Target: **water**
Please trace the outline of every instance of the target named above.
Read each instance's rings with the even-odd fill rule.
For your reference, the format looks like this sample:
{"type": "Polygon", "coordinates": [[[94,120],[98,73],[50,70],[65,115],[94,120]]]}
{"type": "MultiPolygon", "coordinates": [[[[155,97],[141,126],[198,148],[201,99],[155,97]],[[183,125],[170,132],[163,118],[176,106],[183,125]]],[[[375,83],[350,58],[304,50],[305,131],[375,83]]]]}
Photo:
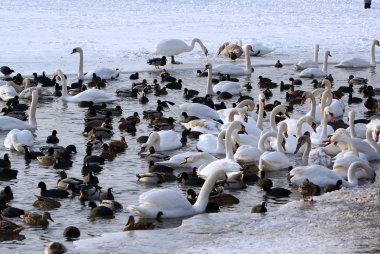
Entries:
{"type": "MultiPolygon", "coordinates": [[[[22,241],[4,241],[0,248],[1,252],[12,249],[18,252],[27,251],[39,252],[49,241],[56,240],[64,242],[63,231],[66,226],[74,225],[81,229],[81,239],[100,236],[104,233],[121,231],[130,213],[125,207],[130,204],[137,204],[139,195],[153,186],[143,186],[137,182],[136,173],[147,171],[148,163],[137,155],[139,148],[136,138],[141,135],[146,135],[153,130],[148,128],[146,119],[139,124],[136,136],[121,132],[117,129],[119,117],[114,117],[113,121],[114,131],[114,139],[125,136],[129,147],[124,153],[120,154],[112,161],[106,162],[102,171],[98,176],[103,190],[113,186],[115,199],[123,204],[124,210],[116,214],[114,219],[99,219],[93,220],[90,216],[90,208],[81,204],[77,197],[60,201],[63,207],[50,211],[54,220],[46,230],[25,225],[25,229],[22,233],[26,238],[22,241]]],[[[297,212],[293,210],[288,214],[284,211],[283,204],[293,201],[298,202],[289,206],[300,206],[312,211],[319,206],[298,205],[299,195],[294,189],[291,197],[278,200],[268,198],[268,215],[260,216],[250,214],[251,207],[266,199],[256,186],[248,186],[248,189],[231,192],[240,199],[240,204],[228,207],[222,207],[219,214],[201,215],[184,222],[184,226],[174,231],[177,237],[188,237],[198,239],[196,235],[202,231],[195,226],[201,222],[206,231],[219,232],[219,225],[214,229],[214,223],[206,221],[210,218],[220,224],[219,220],[225,216],[229,218],[242,214],[242,219],[234,219],[230,229],[237,232],[248,230],[251,224],[247,224],[246,220],[251,217],[258,221],[263,220],[270,220],[273,224],[282,223],[286,228],[292,225],[271,214],[279,210],[282,216],[297,216],[299,220],[307,220],[306,214],[297,212]]],[[[74,163],[71,169],[66,170],[69,177],[81,178],[81,170],[85,153],[86,138],[81,133],[84,128],[83,121],[85,109],[79,107],[74,103],[63,102],[59,97],[52,101],[39,103],[37,110],[38,128],[35,132],[35,150],[44,145],[47,137],[53,129],[57,130],[61,145],[76,144],[79,153],[74,156],[74,163]]],[[[39,193],[37,186],[39,181],[45,181],[49,188],[54,188],[58,177],[58,170],[41,167],[36,161],[26,164],[21,153],[9,152],[13,168],[19,170],[18,179],[7,181],[1,181],[1,187],[10,185],[14,191],[15,199],[10,205],[22,208],[28,211],[39,211],[31,205],[39,193]]],[[[289,65],[279,70],[269,66],[257,68],[254,74],[250,77],[238,77],[242,80],[250,80],[254,87],[257,82],[257,75],[270,76],[276,82],[287,79],[294,74],[289,65]]],[[[135,111],[141,112],[148,109],[154,109],[158,98],[149,93],[149,103],[145,105],[139,104],[138,99],[124,98],[109,106],[121,105],[124,117],[130,115],[135,111]]],[[[197,78],[194,70],[184,70],[182,71],[172,71],[172,75],[182,79],[185,87],[196,89],[202,93],[206,93],[206,78],[197,78]]],[[[112,94],[118,89],[131,84],[126,73],[119,80],[111,81],[104,90],[112,94]]],[[[274,180],[275,186],[287,188],[286,171],[273,173],[268,176],[274,180]]],[[[168,95],[158,99],[171,100],[179,104],[185,102],[182,96],[182,91],[170,90],[168,95]]],[[[348,75],[346,71],[337,70],[334,75],[336,87],[345,83],[348,75]]],[[[368,77],[372,83],[378,80],[373,70],[356,71],[355,75],[368,77]]],[[[170,155],[195,149],[196,140],[190,140],[186,146],[176,151],[165,152],[170,155]]],[[[159,228],[176,227],[182,224],[181,220],[165,220],[159,224],[159,228]]],[[[185,193],[186,187],[173,182],[161,184],[157,187],[176,189],[185,193]]],[[[309,110],[309,105],[301,106],[297,105],[292,116],[297,118],[309,110]]],[[[146,79],[150,81],[158,77],[158,71],[142,72],[140,79],[146,79]]],[[[365,117],[361,107],[348,105],[347,110],[354,110],[359,118],[365,117]]],[[[278,99],[284,100],[285,94],[273,89],[274,96],[268,102],[278,99]]],[[[243,92],[255,98],[258,98],[259,88],[243,92]]],[[[300,89],[311,90],[310,80],[305,79],[300,89]]],[[[155,233],[142,233],[151,235],[153,242],[159,241],[161,233],[155,238],[155,233]]],[[[289,155],[295,164],[299,163],[299,156],[289,155]]],[[[183,128],[177,123],[175,128],[179,133],[183,128]]],[[[2,132],[0,142],[3,142],[6,132],[2,132]]],[[[235,98],[227,101],[227,105],[231,105],[235,98]]],[[[20,219],[13,219],[19,224],[23,224],[20,219]]],[[[74,80],[75,76],[69,75],[69,80],[74,80]]],[[[289,233],[290,238],[295,237],[295,233],[289,233]]],[[[67,247],[72,247],[71,242],[66,242],[67,247]]],[[[150,252],[151,248],[147,246],[145,251],[150,252]]],[[[171,112],[165,112],[165,116],[170,116],[171,112]]],[[[265,127],[270,124],[265,120],[265,127]]],[[[195,247],[194,252],[201,251],[195,247]]],[[[93,252],[93,248],[86,249],[93,252]]],[[[139,235],[140,233],[129,233],[139,235]]],[[[1,102],[0,107],[5,103],[1,102]]]]}

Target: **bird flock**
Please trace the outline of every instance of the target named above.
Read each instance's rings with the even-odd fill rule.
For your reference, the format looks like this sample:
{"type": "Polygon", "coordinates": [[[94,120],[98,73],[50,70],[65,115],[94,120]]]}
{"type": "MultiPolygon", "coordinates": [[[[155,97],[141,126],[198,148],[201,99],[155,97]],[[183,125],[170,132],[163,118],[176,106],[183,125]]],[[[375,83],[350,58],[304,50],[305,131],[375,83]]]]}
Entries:
{"type": "MultiPolygon", "coordinates": [[[[197,43],[207,57],[209,51],[199,38],[195,38],[190,45],[179,39],[163,40],[157,44],[155,53],[160,57],[148,59],[146,63],[155,67],[153,80],[141,79],[139,72],[129,74],[130,86],[119,86],[112,95],[109,90],[124,74],[120,69],[100,68],[85,73],[83,49],[79,47],[73,49],[71,54],[79,54],[78,78],[69,84],[63,71],[57,68],[52,75],[34,73],[29,77],[24,77],[7,66],[1,66],[0,97],[2,107],[0,119],[0,134],[5,137],[0,162],[0,176],[3,189],[0,193],[0,235],[17,240],[25,226],[20,226],[17,218],[22,217],[25,224],[46,228],[53,220],[55,211],[70,197],[77,199],[82,206],[86,206],[91,217],[111,219],[127,212],[152,221],[136,220],[131,214],[123,231],[154,229],[162,219],[185,217],[207,212],[223,211],[223,207],[239,205],[239,199],[228,191],[245,189],[249,186],[260,189],[264,196],[280,198],[300,194],[303,202],[314,204],[313,196],[358,185],[359,179],[376,180],[375,168],[369,163],[380,159],[380,121],[373,119],[355,119],[355,111],[348,112],[349,121],[345,122],[342,118],[346,113],[346,104],[355,104],[374,113],[380,111],[380,102],[376,97],[380,92],[365,78],[349,75],[346,84],[338,84],[334,79],[334,69],[328,68],[328,58],[333,55],[327,50],[324,55],[323,68],[318,61],[319,45],[315,45],[313,60],[301,60],[294,64],[295,75],[278,82],[259,74],[257,79],[253,77],[252,57],[265,56],[274,50],[236,43],[223,42],[216,54],[227,59],[225,64],[207,63],[193,74],[194,79],[203,80],[204,88],[197,90],[185,81],[187,77],[176,77],[165,69],[166,64],[182,64],[173,57],[192,51],[197,43]],[[35,147],[35,131],[40,128],[38,109],[39,103],[51,103],[59,101],[78,104],[78,117],[83,115],[83,140],[64,145],[65,138],[54,128],[45,139],[46,146],[35,147]],[[147,171],[136,174],[135,181],[152,187],[131,204],[122,204],[113,193],[114,186],[104,187],[101,175],[110,173],[103,170],[104,165],[111,162],[117,163],[119,157],[127,157],[134,153],[147,162],[147,171]],[[43,179],[35,179],[35,184],[40,190],[30,207],[20,208],[12,206],[13,195],[21,195],[6,182],[17,177],[18,171],[10,157],[11,152],[15,161],[21,159],[57,173],[56,186],[47,186],[43,179]],[[289,188],[275,187],[268,174],[280,171],[288,171],[289,188]],[[310,100],[310,111],[297,119],[289,115],[310,100]],[[167,183],[176,181],[187,189],[187,195],[166,187],[167,183]],[[136,108],[124,108],[118,103],[124,101],[138,101],[136,108]],[[139,151],[131,151],[125,136],[140,147],[139,151]],[[85,154],[82,165],[76,165],[76,156],[84,150],[85,154]],[[71,169],[80,168],[82,176],[77,178],[67,176],[73,174],[71,169]],[[284,94],[285,102],[277,98],[269,103],[274,94],[284,94]],[[140,135],[142,125],[149,129],[150,135],[140,135]],[[152,109],[141,111],[143,104],[151,105],[158,102],[152,109]],[[180,95],[184,102],[165,100],[180,95]],[[294,154],[299,158],[296,165],[287,154],[294,154]],[[308,80],[312,83],[313,89],[303,88],[308,80]],[[120,140],[113,137],[118,128],[121,135],[120,140]],[[353,96],[355,90],[362,94],[362,98],[353,96]],[[239,65],[239,58],[244,59],[244,65],[239,65]],[[134,112],[130,116],[124,112],[134,112]],[[186,152],[180,151],[185,146],[186,152]]],[[[335,68],[376,68],[375,48],[380,45],[378,40],[372,41],[369,61],[354,57],[340,62],[335,68]]],[[[80,237],[80,229],[68,224],[63,235],[72,240],[80,237]]],[[[252,205],[252,213],[267,212],[267,201],[252,205]]],[[[58,248],[61,254],[68,250],[58,242],[52,242],[47,248],[47,254],[58,248]]],[[[279,69],[287,67],[278,60],[270,68],[279,69]]]]}

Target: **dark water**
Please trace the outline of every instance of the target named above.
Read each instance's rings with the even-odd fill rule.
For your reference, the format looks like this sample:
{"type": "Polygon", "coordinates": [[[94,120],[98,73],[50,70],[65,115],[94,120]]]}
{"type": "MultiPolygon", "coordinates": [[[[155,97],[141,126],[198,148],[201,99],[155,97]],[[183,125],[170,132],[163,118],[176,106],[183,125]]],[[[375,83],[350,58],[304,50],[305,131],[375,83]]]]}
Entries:
{"type": "MultiPolygon", "coordinates": [[[[115,219],[99,219],[93,220],[90,216],[90,208],[80,203],[77,196],[69,199],[61,200],[62,207],[50,211],[53,219],[48,228],[44,229],[29,226],[24,224],[21,219],[10,219],[26,228],[22,233],[26,238],[22,240],[3,241],[0,246],[0,253],[19,252],[41,252],[49,241],[60,241],[71,247],[71,243],[64,241],[63,230],[68,226],[77,226],[81,231],[81,239],[98,236],[106,232],[114,232],[121,231],[131,213],[125,208],[130,204],[137,204],[139,195],[153,187],[141,185],[137,182],[136,173],[147,171],[149,163],[137,155],[139,148],[136,138],[141,135],[148,135],[152,130],[148,125],[147,121],[143,120],[138,124],[136,136],[121,132],[117,129],[119,117],[113,117],[114,133],[113,140],[125,136],[129,147],[125,152],[120,154],[112,161],[107,161],[98,177],[103,190],[113,186],[115,199],[124,206],[124,210],[115,214],[115,219]]],[[[39,103],[37,111],[38,128],[35,132],[35,141],[34,150],[38,150],[40,146],[46,145],[45,140],[52,130],[56,128],[62,146],[73,144],[77,145],[78,153],[73,157],[74,162],[73,167],[65,171],[69,177],[82,178],[81,170],[85,153],[86,138],[82,134],[84,127],[84,108],[79,108],[77,104],[63,102],[59,97],[52,101],[39,103]]],[[[0,181],[1,188],[7,185],[12,186],[15,199],[9,204],[30,211],[43,212],[31,205],[39,193],[38,182],[43,180],[50,189],[56,186],[59,170],[40,166],[36,160],[26,164],[22,154],[6,151],[2,147],[0,155],[9,152],[12,168],[19,170],[18,178],[10,181],[0,181]]],[[[182,91],[169,90],[169,95],[158,98],[152,94],[148,95],[149,103],[145,105],[139,103],[138,99],[124,98],[108,106],[120,105],[123,110],[123,116],[130,116],[135,110],[141,114],[143,110],[155,109],[157,99],[174,101],[177,105],[185,102],[182,96],[182,91]]],[[[243,90],[243,94],[248,94],[256,99],[261,91],[256,85],[258,75],[269,77],[274,81],[279,83],[282,79],[286,84],[289,77],[296,75],[290,65],[278,70],[270,66],[255,68],[255,73],[250,77],[239,77],[242,84],[250,80],[254,88],[250,91],[243,90]]],[[[255,186],[250,186],[246,189],[231,192],[240,199],[240,204],[229,207],[222,207],[220,212],[224,213],[233,212],[249,212],[253,205],[259,204],[263,199],[261,191],[255,186]]],[[[375,69],[363,69],[354,71],[334,70],[335,89],[341,85],[347,85],[348,74],[369,78],[369,83],[375,86],[380,81],[375,69]]],[[[171,71],[172,75],[183,80],[184,87],[198,90],[205,94],[207,78],[197,78],[193,69],[183,71],[171,71]]],[[[118,80],[110,81],[105,91],[113,93],[119,88],[130,86],[131,82],[128,78],[130,73],[124,73],[118,80]]],[[[300,196],[295,190],[289,198],[276,200],[269,198],[268,211],[278,209],[279,205],[292,200],[299,200],[300,196]]],[[[288,187],[286,179],[286,172],[276,172],[267,176],[274,180],[274,185],[278,187],[288,187]]],[[[357,118],[366,117],[366,110],[363,105],[346,105],[346,115],[349,110],[355,110],[357,118]]],[[[196,140],[190,140],[186,146],[176,151],[164,152],[170,155],[195,149],[196,140]]],[[[291,116],[297,118],[309,110],[309,105],[297,106],[291,116]]],[[[140,81],[145,78],[150,82],[159,75],[157,71],[140,73],[140,81]]],[[[157,187],[177,189],[185,191],[186,187],[173,182],[161,184],[157,187]]],[[[181,220],[164,220],[159,227],[175,227],[181,224],[181,220]]],[[[274,96],[267,102],[271,103],[275,99],[284,101],[286,93],[280,93],[279,89],[273,89],[274,96]]],[[[298,89],[309,90],[313,89],[309,79],[304,79],[304,84],[298,89]]],[[[0,142],[2,145],[7,132],[0,132],[0,142]]],[[[174,128],[178,133],[182,131],[183,127],[177,123],[174,128]]],[[[237,98],[225,101],[229,107],[237,98]]],[[[288,155],[295,161],[299,161],[299,156],[288,155]]],[[[354,96],[360,96],[357,91],[358,87],[354,87],[355,91],[354,96]]],[[[74,75],[69,75],[69,82],[75,79],[74,75]]],[[[164,116],[170,116],[171,112],[166,112],[164,116]]],[[[264,126],[270,125],[266,119],[264,126]]],[[[342,99],[347,101],[347,95],[342,99]]],[[[0,102],[1,108],[4,103],[0,102]]]]}

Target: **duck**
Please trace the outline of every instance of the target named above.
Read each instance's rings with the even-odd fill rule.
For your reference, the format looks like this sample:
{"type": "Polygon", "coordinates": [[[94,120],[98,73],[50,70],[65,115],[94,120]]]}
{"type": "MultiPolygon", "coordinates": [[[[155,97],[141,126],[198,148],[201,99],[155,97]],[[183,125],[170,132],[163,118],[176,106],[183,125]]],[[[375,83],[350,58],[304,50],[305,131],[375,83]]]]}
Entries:
{"type": "Polygon", "coordinates": [[[205,180],[197,175],[196,167],[194,167],[191,174],[184,172],[180,173],[177,177],[177,181],[178,180],[184,184],[190,186],[196,187],[200,187],[204,184],[205,180]]]}
{"type": "Polygon", "coordinates": [[[5,186],[3,190],[0,191],[0,199],[2,199],[6,201],[7,202],[11,201],[12,199],[13,201],[13,194],[12,190],[10,186],[5,186]]]}
{"type": "Polygon", "coordinates": [[[38,188],[42,189],[41,190],[40,194],[42,197],[59,198],[66,198],[71,194],[65,190],[61,189],[51,189],[47,190],[47,188],[46,184],[42,181],[41,180],[38,184],[38,188]]]}
{"type": "Polygon", "coordinates": [[[330,51],[325,51],[325,55],[323,64],[323,68],[321,69],[317,67],[318,68],[309,68],[305,69],[298,74],[299,77],[302,78],[312,78],[312,79],[316,78],[325,77],[327,74],[327,67],[328,57],[331,57],[330,51]]]}
{"type": "Polygon", "coordinates": [[[302,197],[305,202],[308,201],[313,202],[313,196],[317,195],[317,192],[318,186],[311,182],[310,182],[308,178],[305,178],[303,182],[299,185],[298,189],[297,189],[300,193],[302,197]],[[307,198],[310,197],[310,200],[307,198]]]}
{"type": "Polygon", "coordinates": [[[254,206],[251,210],[251,213],[263,213],[267,212],[267,207],[266,209],[267,203],[268,202],[263,202],[259,205],[254,206]]]}
{"type": "Polygon", "coordinates": [[[333,184],[324,186],[323,190],[324,192],[325,193],[334,191],[339,190],[341,189],[343,182],[340,178],[339,180],[337,180],[336,184],[333,184]]]}
{"type": "Polygon", "coordinates": [[[25,122],[21,120],[8,116],[0,116],[0,131],[10,130],[14,129],[29,130],[33,130],[37,129],[36,112],[38,100],[38,92],[33,90],[32,95],[32,101],[29,114],[29,118],[28,122],[25,122]]]}
{"type": "Polygon", "coordinates": [[[4,217],[12,218],[19,217],[24,214],[24,210],[19,208],[14,207],[7,205],[5,200],[4,199],[0,199],[0,207],[1,215],[6,216],[4,217]]]}
{"type": "Polygon", "coordinates": [[[71,187],[70,189],[74,190],[79,193],[79,185],[83,184],[83,180],[71,177],[69,178],[64,170],[59,172],[60,179],[58,179],[57,183],[57,187],[64,190],[68,190],[69,188],[69,184],[74,185],[74,188],[71,187]]]}
{"type": "Polygon", "coordinates": [[[141,217],[148,218],[157,218],[157,217],[161,211],[160,218],[175,218],[189,216],[205,212],[206,207],[209,200],[209,195],[215,183],[218,178],[225,178],[225,173],[221,166],[214,171],[206,180],[202,187],[196,203],[192,206],[185,196],[178,192],[170,189],[153,189],[141,194],[139,199],[140,205],[129,205],[128,209],[141,217]]]}
{"type": "Polygon", "coordinates": [[[355,57],[348,59],[342,60],[339,64],[335,65],[335,67],[340,68],[361,68],[374,67],[376,66],[375,53],[375,46],[380,46],[380,42],[377,40],[373,40],[371,44],[371,50],[370,61],[365,60],[357,57],[355,57]]]}
{"type": "Polygon", "coordinates": [[[368,81],[369,80],[361,77],[356,77],[353,75],[349,75],[348,82],[349,84],[353,84],[358,85],[367,84],[368,81]]]}
{"type": "Polygon", "coordinates": [[[90,184],[91,185],[82,185],[80,191],[80,195],[79,200],[82,201],[88,200],[89,201],[99,200],[101,193],[101,187],[90,184]]]}
{"type": "MultiPolygon", "coordinates": [[[[253,69],[251,63],[250,55],[249,52],[253,50],[251,45],[246,45],[244,46],[245,58],[245,67],[233,64],[221,64],[214,67],[214,72],[217,73],[235,75],[251,75],[254,70],[253,69]]],[[[209,75],[210,78],[210,72],[208,75],[209,75]]]]}
{"type": "Polygon", "coordinates": [[[348,104],[353,104],[362,103],[363,101],[363,99],[358,97],[353,97],[352,93],[349,93],[348,102],[347,100],[348,104]]]}
{"type": "Polygon", "coordinates": [[[282,68],[283,66],[283,64],[279,61],[281,60],[277,60],[277,61],[274,66],[276,68],[282,68]]]}
{"type": "Polygon", "coordinates": [[[169,160],[171,158],[168,155],[156,152],[155,148],[153,146],[149,148],[149,154],[140,154],[141,156],[144,155],[144,157],[146,160],[156,162],[165,160],[169,160]]]}
{"type": "Polygon", "coordinates": [[[16,224],[10,221],[4,220],[0,213],[0,234],[3,235],[17,235],[24,229],[23,227],[16,224]]]}
{"type": "Polygon", "coordinates": [[[58,131],[54,130],[52,131],[52,135],[48,136],[46,140],[46,143],[51,144],[55,144],[59,143],[59,138],[57,136],[57,132],[58,131]]]}
{"type": "Polygon", "coordinates": [[[50,242],[46,247],[44,251],[44,254],[58,254],[65,253],[67,252],[67,248],[61,243],[57,242],[50,242]]]}
{"type": "Polygon", "coordinates": [[[134,88],[130,89],[117,89],[116,91],[116,95],[122,97],[128,97],[137,98],[137,97],[139,93],[138,89],[134,88]]]}
{"type": "Polygon", "coordinates": [[[43,212],[43,214],[42,215],[34,212],[27,212],[23,215],[23,219],[26,224],[37,226],[42,226],[47,227],[49,224],[49,220],[53,222],[55,221],[51,218],[51,216],[49,212],[43,212]]]}
{"type": "Polygon", "coordinates": [[[54,155],[54,148],[50,148],[48,149],[48,153],[47,155],[37,156],[36,158],[38,161],[40,165],[47,166],[51,166],[53,165],[55,160],[54,155]]]}
{"type": "Polygon", "coordinates": [[[147,61],[148,64],[151,65],[155,66],[156,69],[159,69],[160,66],[165,66],[167,61],[166,56],[162,56],[161,58],[152,58],[147,61]]]}
{"type": "Polygon", "coordinates": [[[380,111],[380,100],[372,97],[372,95],[369,95],[367,99],[365,100],[364,105],[368,110],[373,111],[380,111]]]}
{"type": "Polygon", "coordinates": [[[120,71],[119,69],[102,68],[98,68],[92,71],[90,71],[84,74],[83,71],[83,49],[79,47],[77,47],[72,50],[71,54],[78,53],[79,53],[80,57],[79,64],[78,79],[87,80],[92,79],[94,73],[102,79],[108,80],[111,79],[115,79],[119,77],[120,71]]]}
{"type": "Polygon", "coordinates": [[[11,164],[8,153],[6,153],[3,155],[3,159],[0,159],[0,168],[10,168],[11,166],[11,164]]]}
{"type": "Polygon", "coordinates": [[[98,177],[93,175],[93,172],[91,171],[89,171],[88,175],[84,176],[83,178],[83,182],[84,184],[93,185],[97,185],[99,182],[98,177]]]}
{"type": "Polygon", "coordinates": [[[157,226],[153,223],[149,222],[145,222],[139,221],[140,222],[135,222],[135,219],[133,215],[130,215],[128,219],[128,221],[126,225],[123,230],[124,231],[141,230],[150,230],[155,228],[157,226]]]}
{"type": "Polygon", "coordinates": [[[171,82],[165,85],[166,88],[168,89],[181,90],[182,88],[182,79],[178,79],[178,81],[171,82]]]}
{"type": "Polygon", "coordinates": [[[199,38],[194,38],[191,43],[192,44],[188,45],[183,41],[179,39],[166,39],[159,42],[155,45],[155,52],[153,53],[160,55],[167,55],[171,57],[171,63],[174,64],[180,64],[180,62],[175,61],[174,57],[182,53],[191,51],[194,49],[195,43],[198,43],[205,54],[207,57],[208,51],[207,49],[199,38]]]}
{"type": "Polygon", "coordinates": [[[94,217],[112,218],[114,218],[114,214],[113,210],[106,206],[101,206],[100,204],[98,207],[94,201],[90,201],[88,205],[91,209],[91,216],[94,217]]]}
{"type": "Polygon", "coordinates": [[[117,153],[122,152],[124,152],[128,147],[128,145],[126,141],[124,136],[123,136],[119,139],[121,140],[110,140],[108,143],[110,148],[117,153]]]}
{"type": "Polygon", "coordinates": [[[17,178],[18,170],[12,169],[9,168],[11,167],[1,167],[0,165],[0,179],[15,179],[17,178]]]}
{"type": "Polygon", "coordinates": [[[106,190],[108,191],[106,192],[101,193],[99,197],[100,201],[109,200],[115,200],[114,196],[112,192],[112,189],[114,188],[110,187],[106,190]]]}
{"type": "Polygon", "coordinates": [[[33,206],[38,208],[53,209],[59,208],[61,206],[60,202],[52,198],[45,197],[39,196],[36,195],[37,198],[38,199],[33,202],[33,206]]]}
{"type": "Polygon", "coordinates": [[[74,96],[69,96],[67,92],[67,85],[66,80],[61,70],[57,69],[56,71],[55,69],[54,75],[60,77],[62,84],[63,89],[62,90],[62,100],[68,102],[75,102],[77,103],[85,101],[94,101],[92,102],[97,103],[112,102],[118,100],[118,98],[114,96],[107,93],[107,92],[97,89],[88,89],[79,93],[74,96]]]}
{"type": "Polygon", "coordinates": [[[152,160],[150,160],[149,163],[149,169],[148,171],[152,173],[152,172],[165,173],[172,173],[174,170],[174,168],[165,165],[159,164],[154,164],[156,163],[152,160]]]}
{"type": "Polygon", "coordinates": [[[7,66],[2,66],[0,67],[0,71],[4,76],[8,76],[11,75],[14,71],[14,70],[7,66]]]}
{"type": "Polygon", "coordinates": [[[297,64],[295,64],[294,69],[297,70],[301,70],[299,71],[309,68],[318,68],[318,62],[319,48],[319,44],[315,44],[314,49],[314,60],[302,60],[304,59],[299,60],[297,64]]]}
{"type": "Polygon", "coordinates": [[[64,233],[63,234],[68,240],[71,239],[79,238],[80,236],[80,231],[77,227],[73,226],[69,226],[64,229],[64,233]]]}

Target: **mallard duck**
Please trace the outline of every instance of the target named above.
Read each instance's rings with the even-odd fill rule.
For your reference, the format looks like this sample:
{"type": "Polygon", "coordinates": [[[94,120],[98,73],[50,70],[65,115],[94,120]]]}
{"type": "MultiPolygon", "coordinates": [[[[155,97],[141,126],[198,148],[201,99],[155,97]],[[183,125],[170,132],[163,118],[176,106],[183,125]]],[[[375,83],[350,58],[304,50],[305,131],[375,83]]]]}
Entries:
{"type": "Polygon", "coordinates": [[[65,190],[61,189],[51,189],[47,190],[47,188],[46,184],[42,181],[38,183],[38,188],[42,189],[40,195],[44,197],[59,198],[66,198],[71,194],[65,190]]]}
{"type": "Polygon", "coordinates": [[[110,200],[104,199],[104,201],[103,199],[99,205],[100,206],[104,206],[109,208],[113,211],[115,212],[123,209],[123,206],[118,202],[114,200],[110,200]]]}
{"type": "Polygon", "coordinates": [[[216,93],[219,99],[229,99],[233,97],[234,96],[230,93],[226,91],[225,92],[217,91],[217,93],[216,93]]]}
{"type": "Polygon", "coordinates": [[[97,206],[95,202],[94,201],[90,201],[88,205],[90,208],[91,206],[91,216],[96,217],[114,218],[114,214],[113,210],[106,206],[97,206]]]}
{"type": "Polygon", "coordinates": [[[0,213],[0,235],[18,235],[24,228],[14,223],[3,219],[0,213]]]}
{"type": "Polygon", "coordinates": [[[313,202],[313,195],[314,197],[317,193],[318,186],[308,180],[308,178],[306,178],[298,188],[298,193],[299,191],[304,201],[309,201],[313,202]],[[307,198],[310,197],[310,200],[307,198]]]}
{"type": "Polygon", "coordinates": [[[65,228],[64,231],[63,235],[67,238],[71,239],[75,238],[79,238],[80,236],[80,231],[77,227],[73,226],[69,226],[65,228]]]}
{"type": "Polygon", "coordinates": [[[125,117],[126,121],[131,122],[131,121],[135,121],[136,123],[140,123],[140,117],[138,113],[139,112],[134,112],[132,116],[125,117]]]}
{"type": "Polygon", "coordinates": [[[151,172],[148,172],[144,173],[136,174],[137,178],[138,178],[138,182],[145,183],[156,184],[160,184],[164,182],[173,181],[177,178],[171,173],[167,173],[151,172]]]}
{"type": "Polygon", "coordinates": [[[149,154],[142,154],[140,155],[146,159],[146,160],[151,161],[157,162],[160,161],[168,160],[171,158],[168,155],[156,152],[154,146],[151,146],[149,149],[149,154]]]}
{"type": "Polygon", "coordinates": [[[2,199],[6,201],[6,202],[10,202],[8,201],[13,200],[13,194],[12,190],[10,186],[6,186],[2,191],[1,189],[0,195],[0,199],[2,199]]]}
{"type": "Polygon", "coordinates": [[[84,158],[84,162],[87,163],[91,163],[95,162],[97,163],[104,164],[105,159],[101,157],[96,155],[92,155],[92,150],[90,149],[86,149],[86,156],[84,158]]]}
{"type": "Polygon", "coordinates": [[[26,224],[28,224],[38,226],[48,226],[49,224],[49,220],[53,222],[55,221],[51,218],[51,216],[49,212],[45,212],[41,215],[37,213],[32,212],[28,212],[24,214],[23,219],[26,224]]]}
{"type": "Polygon", "coordinates": [[[60,254],[65,253],[67,252],[67,248],[61,243],[57,242],[50,242],[46,248],[45,247],[44,254],[60,254]]]}
{"type": "Polygon", "coordinates": [[[149,102],[149,100],[146,96],[146,94],[147,93],[143,92],[141,97],[139,97],[139,102],[143,104],[145,104],[149,102]]]}
{"type": "Polygon", "coordinates": [[[101,157],[106,160],[113,160],[116,156],[116,154],[113,149],[112,150],[108,144],[103,144],[103,148],[101,153],[100,156],[101,157]]]}
{"type": "Polygon", "coordinates": [[[68,177],[65,171],[61,171],[59,172],[60,178],[57,182],[57,187],[61,189],[66,190],[70,189],[74,191],[79,193],[79,185],[82,184],[83,184],[83,180],[78,179],[76,178],[68,177]],[[68,188],[71,183],[72,187],[68,188]]]}
{"type": "Polygon", "coordinates": [[[113,151],[117,153],[122,152],[124,152],[127,147],[128,149],[128,145],[125,139],[126,138],[122,136],[120,140],[110,140],[108,144],[109,144],[109,146],[113,151]]]}
{"type": "Polygon", "coordinates": [[[93,175],[93,173],[91,170],[87,175],[83,177],[83,182],[84,184],[93,185],[97,185],[99,182],[98,177],[93,175]]]}
{"type": "Polygon", "coordinates": [[[147,61],[148,64],[151,65],[155,66],[156,69],[159,69],[160,66],[165,66],[167,61],[166,56],[162,56],[161,58],[152,58],[147,61]]]}
{"type": "Polygon", "coordinates": [[[140,221],[136,223],[134,217],[135,216],[130,215],[127,223],[123,230],[123,231],[140,230],[148,230],[153,229],[157,226],[153,223],[149,222],[142,222],[140,221]]]}
{"type": "Polygon", "coordinates": [[[99,198],[101,194],[101,187],[96,186],[92,185],[82,185],[81,187],[79,200],[80,199],[82,201],[88,200],[89,201],[99,200],[99,198]]]}
{"type": "Polygon", "coordinates": [[[158,105],[156,109],[157,110],[147,110],[143,111],[143,115],[144,119],[150,119],[153,115],[156,118],[164,116],[163,115],[163,107],[160,105],[158,105]]]}
{"type": "Polygon", "coordinates": [[[60,202],[52,198],[45,197],[39,196],[36,195],[37,198],[38,199],[33,202],[33,206],[35,207],[49,209],[55,209],[60,207],[61,206],[60,202]]]}
{"type": "Polygon", "coordinates": [[[149,169],[148,171],[152,173],[152,172],[163,173],[171,173],[175,170],[173,168],[165,165],[157,164],[152,160],[150,160],[149,163],[149,169]]]}
{"type": "Polygon", "coordinates": [[[52,166],[54,163],[55,159],[53,155],[54,155],[54,150],[53,148],[49,148],[48,151],[48,155],[41,156],[37,156],[36,158],[38,161],[40,165],[47,166],[52,166]]]}
{"type": "Polygon", "coordinates": [[[0,210],[2,215],[6,217],[12,218],[17,217],[19,217],[24,214],[24,210],[19,208],[13,207],[7,205],[5,200],[4,199],[0,199],[0,210]]]}
{"type": "Polygon", "coordinates": [[[52,131],[52,135],[49,135],[46,140],[46,143],[51,144],[55,144],[59,143],[59,138],[57,136],[57,132],[58,131],[54,130],[52,131]]]}
{"type": "Polygon", "coordinates": [[[113,108],[106,107],[106,104],[101,104],[105,106],[98,110],[97,109],[97,113],[102,114],[100,115],[105,115],[108,113],[106,112],[111,112],[112,116],[121,116],[123,111],[120,105],[117,105],[113,108]]]}
{"type": "Polygon", "coordinates": [[[168,94],[168,90],[167,92],[166,87],[161,87],[163,88],[155,88],[155,92],[154,95],[157,96],[167,95],[168,94]]]}
{"type": "Polygon", "coordinates": [[[132,120],[131,122],[128,121],[123,118],[122,117],[119,121],[120,125],[119,123],[119,129],[128,133],[136,133],[137,129],[136,128],[136,122],[132,120]]]}
{"type": "Polygon", "coordinates": [[[262,204],[254,206],[251,211],[251,213],[263,213],[267,212],[267,207],[266,209],[267,202],[262,202],[262,204]]]}

